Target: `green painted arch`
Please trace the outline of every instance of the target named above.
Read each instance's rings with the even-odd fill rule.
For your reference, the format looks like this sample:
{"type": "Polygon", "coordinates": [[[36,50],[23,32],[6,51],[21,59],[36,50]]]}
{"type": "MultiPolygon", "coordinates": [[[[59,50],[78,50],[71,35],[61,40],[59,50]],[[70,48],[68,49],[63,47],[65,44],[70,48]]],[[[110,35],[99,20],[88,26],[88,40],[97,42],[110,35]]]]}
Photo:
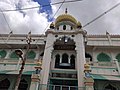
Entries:
{"type": "Polygon", "coordinates": [[[117,54],[116,58],[118,61],[119,63],[120,61],[120,53],[118,54],[117,54]]]}
{"type": "Polygon", "coordinates": [[[19,59],[19,57],[15,52],[15,51],[11,53],[10,56],[11,59],[19,59]]]}
{"type": "Polygon", "coordinates": [[[100,53],[97,57],[97,60],[100,62],[110,62],[111,60],[111,59],[108,55],[104,53],[100,53]]]}
{"type": "Polygon", "coordinates": [[[8,54],[7,53],[5,50],[1,50],[0,53],[0,58],[6,58],[4,57],[8,54]]]}
{"type": "Polygon", "coordinates": [[[27,54],[27,59],[34,59],[36,57],[36,53],[35,52],[31,50],[31,52],[30,50],[27,54]]]}

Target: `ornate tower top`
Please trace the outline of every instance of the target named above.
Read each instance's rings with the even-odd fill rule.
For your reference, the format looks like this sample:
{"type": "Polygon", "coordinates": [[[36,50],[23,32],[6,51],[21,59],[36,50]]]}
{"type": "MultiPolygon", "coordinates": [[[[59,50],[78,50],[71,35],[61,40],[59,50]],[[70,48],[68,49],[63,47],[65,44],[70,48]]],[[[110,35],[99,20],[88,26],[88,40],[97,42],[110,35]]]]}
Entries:
{"type": "Polygon", "coordinates": [[[68,14],[68,11],[66,7],[65,12],[65,13],[58,16],[55,21],[54,23],[51,23],[50,28],[55,29],[53,28],[57,28],[62,25],[69,25],[73,28],[75,29],[76,28],[80,28],[78,29],[82,28],[82,27],[81,23],[76,20],[72,15],[68,14]]]}

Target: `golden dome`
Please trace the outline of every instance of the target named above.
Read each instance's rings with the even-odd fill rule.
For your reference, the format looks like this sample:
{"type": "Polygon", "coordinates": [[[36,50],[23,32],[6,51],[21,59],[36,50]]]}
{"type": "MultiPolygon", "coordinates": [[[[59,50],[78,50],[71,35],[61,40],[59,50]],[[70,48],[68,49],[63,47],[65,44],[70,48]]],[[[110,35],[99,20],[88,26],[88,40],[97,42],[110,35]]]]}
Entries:
{"type": "Polygon", "coordinates": [[[56,19],[55,24],[56,26],[59,22],[64,21],[69,21],[77,25],[77,20],[72,16],[68,14],[67,15],[67,10],[66,8],[65,14],[59,15],[56,19]]]}
{"type": "Polygon", "coordinates": [[[77,23],[76,19],[72,16],[68,14],[63,14],[61,15],[56,18],[55,25],[58,25],[56,24],[62,21],[70,21],[75,24],[77,24],[77,23]]]}

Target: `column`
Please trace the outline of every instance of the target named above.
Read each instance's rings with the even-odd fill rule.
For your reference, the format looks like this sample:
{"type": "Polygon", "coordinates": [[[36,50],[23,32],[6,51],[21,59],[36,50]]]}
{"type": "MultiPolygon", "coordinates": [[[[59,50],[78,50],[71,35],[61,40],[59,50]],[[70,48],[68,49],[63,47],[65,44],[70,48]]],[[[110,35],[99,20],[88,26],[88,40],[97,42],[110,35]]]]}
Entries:
{"type": "MultiPolygon", "coordinates": [[[[85,60],[85,52],[84,39],[82,33],[78,33],[80,34],[77,34],[75,39],[76,45],[76,54],[77,52],[76,62],[77,66],[76,67],[77,71],[78,83],[78,87],[84,87],[84,65],[86,61],[85,60]]],[[[80,90],[82,90],[81,88],[80,90]]]]}
{"type": "MultiPolygon", "coordinates": [[[[51,57],[53,48],[54,40],[54,35],[53,37],[52,33],[50,33],[47,35],[46,46],[45,47],[43,59],[42,66],[41,78],[42,80],[41,79],[41,84],[47,85],[48,84],[49,74],[50,69],[51,57]]],[[[44,89],[43,88],[43,90],[44,90],[44,89]]]]}
{"type": "Polygon", "coordinates": [[[85,90],[94,90],[93,84],[94,86],[94,80],[91,78],[85,78],[85,90]]]}
{"type": "Polygon", "coordinates": [[[31,81],[30,90],[38,90],[40,81],[40,78],[38,74],[33,74],[31,77],[31,81]]]}

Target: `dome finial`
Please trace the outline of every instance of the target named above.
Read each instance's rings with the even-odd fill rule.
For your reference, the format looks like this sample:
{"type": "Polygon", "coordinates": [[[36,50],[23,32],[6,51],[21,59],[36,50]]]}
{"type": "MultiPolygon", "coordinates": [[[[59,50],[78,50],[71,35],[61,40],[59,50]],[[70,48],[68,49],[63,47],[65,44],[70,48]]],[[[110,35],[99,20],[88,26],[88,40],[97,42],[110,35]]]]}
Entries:
{"type": "Polygon", "coordinates": [[[67,9],[66,7],[65,14],[67,14],[67,9]]]}

